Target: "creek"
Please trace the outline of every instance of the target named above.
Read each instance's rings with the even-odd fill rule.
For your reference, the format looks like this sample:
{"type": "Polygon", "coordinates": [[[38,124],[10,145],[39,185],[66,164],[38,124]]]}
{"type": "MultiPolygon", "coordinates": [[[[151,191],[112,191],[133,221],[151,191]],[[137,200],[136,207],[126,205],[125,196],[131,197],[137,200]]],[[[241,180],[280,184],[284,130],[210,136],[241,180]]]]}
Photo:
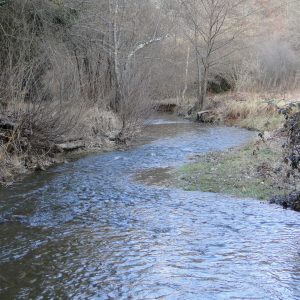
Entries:
{"type": "Polygon", "coordinates": [[[253,199],[241,199],[212,193],[188,192],[177,189],[145,185],[135,181],[135,174],[142,170],[177,167],[193,154],[217,151],[244,144],[253,138],[255,133],[236,128],[205,126],[178,119],[172,116],[157,116],[151,120],[133,147],[126,151],[87,155],[77,160],[26,176],[23,180],[8,188],[0,190],[0,216],[12,216],[11,221],[0,224],[0,299],[207,299],[300,299],[300,224],[299,213],[253,199]]]}

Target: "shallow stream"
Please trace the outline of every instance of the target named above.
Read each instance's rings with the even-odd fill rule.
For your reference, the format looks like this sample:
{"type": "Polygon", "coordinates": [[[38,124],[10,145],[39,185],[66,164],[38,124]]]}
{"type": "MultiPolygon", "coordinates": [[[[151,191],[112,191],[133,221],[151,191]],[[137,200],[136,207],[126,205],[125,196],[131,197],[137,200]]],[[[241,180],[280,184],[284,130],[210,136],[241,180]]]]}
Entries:
{"type": "Polygon", "coordinates": [[[225,149],[245,143],[253,137],[254,133],[242,129],[221,127],[207,127],[166,116],[152,119],[135,146],[129,150],[89,155],[75,161],[52,168],[47,171],[33,174],[9,188],[0,190],[0,215],[11,216],[12,220],[0,225],[0,299],[209,299],[300,299],[300,214],[251,199],[240,199],[211,193],[191,192],[145,185],[134,181],[135,172],[147,169],[172,167],[182,163],[192,154],[225,149]]]}

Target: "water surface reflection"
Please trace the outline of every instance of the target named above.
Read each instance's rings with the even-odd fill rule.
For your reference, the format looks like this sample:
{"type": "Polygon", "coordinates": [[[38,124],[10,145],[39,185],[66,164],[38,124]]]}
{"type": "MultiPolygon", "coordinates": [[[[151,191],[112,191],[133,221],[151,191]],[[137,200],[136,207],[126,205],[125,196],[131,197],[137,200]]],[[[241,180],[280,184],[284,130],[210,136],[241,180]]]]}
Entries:
{"type": "Polygon", "coordinates": [[[0,257],[0,299],[209,299],[300,299],[300,249],[299,236],[300,232],[299,213],[247,199],[242,200],[210,193],[192,192],[143,185],[133,181],[131,174],[140,169],[167,168],[176,165],[193,153],[219,150],[244,143],[252,137],[253,133],[235,128],[205,127],[172,119],[156,119],[147,128],[147,132],[131,150],[88,156],[72,163],[59,166],[43,173],[32,175],[9,189],[0,191],[0,207],[2,215],[23,215],[21,222],[12,222],[0,225],[1,234],[0,257]]]}

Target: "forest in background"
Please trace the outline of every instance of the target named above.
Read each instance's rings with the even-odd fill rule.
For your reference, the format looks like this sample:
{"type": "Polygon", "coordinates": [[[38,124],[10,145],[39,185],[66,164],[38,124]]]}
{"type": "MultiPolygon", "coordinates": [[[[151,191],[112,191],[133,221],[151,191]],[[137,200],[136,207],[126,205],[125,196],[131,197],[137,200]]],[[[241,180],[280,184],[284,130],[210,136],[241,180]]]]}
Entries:
{"type": "Polygon", "coordinates": [[[114,0],[0,0],[0,173],[1,181],[7,180],[24,168],[41,169],[58,153],[79,148],[100,149],[111,143],[120,144],[132,138],[141,127],[157,100],[176,99],[177,103],[189,103],[195,111],[200,111],[211,105],[209,95],[228,91],[248,94],[263,93],[270,95],[279,95],[282,99],[291,94],[296,97],[298,90],[300,61],[299,57],[300,7],[297,1],[259,0],[114,0]]]}

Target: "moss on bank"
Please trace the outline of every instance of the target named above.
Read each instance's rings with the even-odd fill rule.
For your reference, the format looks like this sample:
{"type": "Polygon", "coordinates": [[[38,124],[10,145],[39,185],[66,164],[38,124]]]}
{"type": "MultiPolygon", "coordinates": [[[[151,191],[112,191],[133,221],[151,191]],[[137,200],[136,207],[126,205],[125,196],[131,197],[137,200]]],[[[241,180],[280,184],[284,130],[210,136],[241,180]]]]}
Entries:
{"type": "Polygon", "coordinates": [[[282,167],[282,162],[280,145],[275,143],[269,144],[261,144],[258,148],[257,144],[252,143],[240,148],[198,156],[195,162],[190,163],[183,166],[178,170],[176,175],[179,179],[177,182],[179,187],[191,191],[200,190],[206,192],[213,192],[234,195],[240,197],[249,197],[259,199],[267,199],[275,195],[282,194],[291,190],[292,186],[282,181],[284,171],[282,167]]]}

